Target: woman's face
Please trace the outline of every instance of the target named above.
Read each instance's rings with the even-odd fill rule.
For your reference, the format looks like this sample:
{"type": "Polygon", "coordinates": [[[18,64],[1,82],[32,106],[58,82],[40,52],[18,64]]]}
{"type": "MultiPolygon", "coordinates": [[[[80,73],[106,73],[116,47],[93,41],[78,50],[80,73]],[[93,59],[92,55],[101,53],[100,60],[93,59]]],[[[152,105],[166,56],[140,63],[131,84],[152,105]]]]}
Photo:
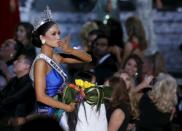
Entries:
{"type": "Polygon", "coordinates": [[[135,60],[133,59],[129,59],[124,68],[129,74],[131,76],[135,76],[135,75],[137,72],[137,64],[135,60]]]}
{"type": "Polygon", "coordinates": [[[47,40],[46,41],[46,44],[52,47],[59,47],[58,41],[59,43],[60,39],[60,32],[59,28],[57,24],[54,24],[54,25],[50,27],[48,31],[47,31],[43,37],[43,39],[47,40]]]}
{"type": "Polygon", "coordinates": [[[15,48],[16,42],[16,41],[12,39],[10,39],[6,40],[1,46],[0,51],[0,58],[3,59],[11,59],[14,55],[16,52],[15,48]]]}
{"type": "Polygon", "coordinates": [[[19,25],[16,32],[16,39],[21,42],[23,43],[24,40],[27,39],[27,35],[25,27],[21,25],[19,25]]]}

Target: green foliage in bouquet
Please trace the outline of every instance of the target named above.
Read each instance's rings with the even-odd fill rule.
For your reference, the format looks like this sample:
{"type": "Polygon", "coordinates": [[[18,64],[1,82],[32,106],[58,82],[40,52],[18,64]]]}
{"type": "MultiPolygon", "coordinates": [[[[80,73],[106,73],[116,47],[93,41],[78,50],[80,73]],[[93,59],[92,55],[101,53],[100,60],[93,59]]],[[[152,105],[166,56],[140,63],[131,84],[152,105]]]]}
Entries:
{"type": "Polygon", "coordinates": [[[62,97],[64,103],[68,104],[72,102],[81,102],[85,101],[89,104],[93,106],[97,105],[97,110],[99,110],[101,105],[104,101],[105,100],[110,98],[111,97],[112,89],[110,87],[101,85],[96,85],[87,81],[84,81],[80,79],[76,79],[75,82],[75,84],[68,84],[66,88],[64,89],[63,94],[63,99],[62,97]]]}

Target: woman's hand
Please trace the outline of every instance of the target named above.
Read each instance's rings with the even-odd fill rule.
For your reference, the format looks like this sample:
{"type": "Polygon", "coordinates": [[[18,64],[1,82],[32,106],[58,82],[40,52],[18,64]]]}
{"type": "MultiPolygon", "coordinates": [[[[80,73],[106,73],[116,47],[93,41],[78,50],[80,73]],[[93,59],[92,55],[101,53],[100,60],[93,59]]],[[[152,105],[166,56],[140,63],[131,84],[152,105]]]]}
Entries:
{"type": "Polygon", "coordinates": [[[144,80],[135,88],[131,88],[132,90],[130,91],[135,92],[139,92],[145,88],[151,88],[152,86],[151,87],[150,83],[153,79],[154,78],[151,74],[150,76],[145,76],[144,80]]]}
{"type": "Polygon", "coordinates": [[[70,46],[71,36],[69,35],[67,36],[62,40],[58,43],[60,43],[60,48],[66,53],[70,54],[72,52],[72,48],[70,46]]]}
{"type": "Polygon", "coordinates": [[[71,58],[71,57],[69,58],[61,59],[61,62],[64,63],[77,63],[90,62],[92,61],[92,57],[88,54],[85,52],[81,50],[75,49],[71,47],[70,46],[70,36],[71,35],[67,36],[62,40],[61,39],[59,43],[58,41],[59,46],[62,50],[64,53],[70,54],[76,57],[77,58],[71,58]]]}
{"type": "Polygon", "coordinates": [[[75,109],[75,107],[76,103],[69,103],[71,104],[67,105],[65,111],[70,112],[74,111],[75,109]]]}
{"type": "Polygon", "coordinates": [[[154,78],[152,75],[148,75],[150,76],[145,76],[145,77],[142,83],[145,85],[143,86],[149,86],[152,81],[154,78]]]}

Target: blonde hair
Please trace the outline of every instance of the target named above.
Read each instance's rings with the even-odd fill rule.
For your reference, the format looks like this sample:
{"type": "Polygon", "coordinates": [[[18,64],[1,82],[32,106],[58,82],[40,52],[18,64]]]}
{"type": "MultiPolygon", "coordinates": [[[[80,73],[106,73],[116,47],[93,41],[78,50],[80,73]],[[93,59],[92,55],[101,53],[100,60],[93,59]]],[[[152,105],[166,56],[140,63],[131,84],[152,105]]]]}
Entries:
{"type": "Polygon", "coordinates": [[[150,98],[158,109],[160,111],[164,113],[169,112],[171,112],[173,108],[177,103],[177,83],[175,79],[171,76],[169,74],[161,73],[160,73],[157,78],[157,82],[154,85],[153,89],[148,93],[150,98]]]}
{"type": "Polygon", "coordinates": [[[94,22],[93,21],[89,21],[85,23],[81,28],[80,33],[81,39],[82,39],[84,44],[87,44],[88,40],[88,36],[89,32],[91,32],[93,30],[98,29],[98,25],[94,22]]]}

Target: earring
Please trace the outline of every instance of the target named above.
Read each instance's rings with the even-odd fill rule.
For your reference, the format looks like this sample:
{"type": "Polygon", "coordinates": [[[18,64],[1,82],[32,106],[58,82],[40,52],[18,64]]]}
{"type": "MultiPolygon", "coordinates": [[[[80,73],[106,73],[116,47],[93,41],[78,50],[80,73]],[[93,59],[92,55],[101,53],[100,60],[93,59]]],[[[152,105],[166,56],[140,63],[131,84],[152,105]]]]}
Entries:
{"type": "Polygon", "coordinates": [[[11,59],[13,57],[13,53],[11,53],[10,55],[11,59]]]}
{"type": "Polygon", "coordinates": [[[41,40],[42,44],[45,44],[47,42],[45,41],[47,40],[43,39],[41,40]]]}
{"type": "Polygon", "coordinates": [[[138,75],[137,71],[135,74],[135,77],[139,76],[138,75]]]}

